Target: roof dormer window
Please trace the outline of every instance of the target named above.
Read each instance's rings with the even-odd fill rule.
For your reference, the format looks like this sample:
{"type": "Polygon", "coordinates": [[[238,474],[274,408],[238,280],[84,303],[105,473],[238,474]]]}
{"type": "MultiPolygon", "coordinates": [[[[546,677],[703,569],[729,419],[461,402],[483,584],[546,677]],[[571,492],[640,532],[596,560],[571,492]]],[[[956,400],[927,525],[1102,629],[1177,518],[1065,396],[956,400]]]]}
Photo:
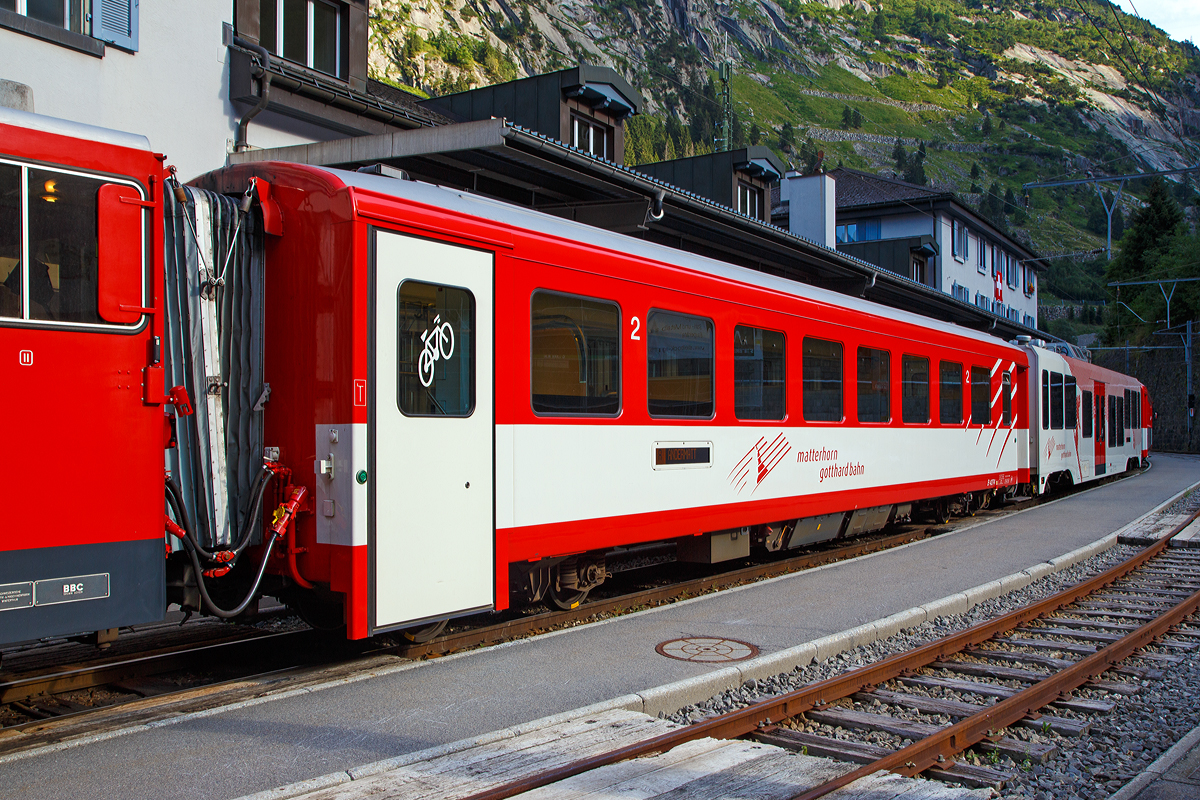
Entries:
{"type": "Polygon", "coordinates": [[[272,53],[320,72],[336,77],[344,77],[343,55],[345,51],[344,38],[343,9],[341,5],[323,0],[261,0],[261,45],[272,53]]]}
{"type": "Polygon", "coordinates": [[[608,158],[608,142],[610,130],[607,126],[599,124],[593,120],[577,115],[572,115],[571,146],[601,158],[608,158]]]}

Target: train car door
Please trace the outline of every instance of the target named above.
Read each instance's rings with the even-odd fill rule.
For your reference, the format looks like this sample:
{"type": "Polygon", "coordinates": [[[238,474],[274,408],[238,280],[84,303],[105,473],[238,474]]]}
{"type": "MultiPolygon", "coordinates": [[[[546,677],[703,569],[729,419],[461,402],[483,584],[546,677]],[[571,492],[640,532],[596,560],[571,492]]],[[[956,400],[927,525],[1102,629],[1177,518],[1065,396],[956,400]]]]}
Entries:
{"type": "Polygon", "coordinates": [[[493,281],[494,257],[492,253],[376,229],[374,236],[374,305],[371,464],[371,507],[369,528],[372,586],[372,627],[374,631],[492,608],[494,594],[493,281]]]}
{"type": "Polygon", "coordinates": [[[1097,476],[1106,474],[1106,436],[1104,410],[1106,392],[1104,383],[1096,380],[1093,391],[1095,420],[1094,424],[1095,472],[1097,476]]]}

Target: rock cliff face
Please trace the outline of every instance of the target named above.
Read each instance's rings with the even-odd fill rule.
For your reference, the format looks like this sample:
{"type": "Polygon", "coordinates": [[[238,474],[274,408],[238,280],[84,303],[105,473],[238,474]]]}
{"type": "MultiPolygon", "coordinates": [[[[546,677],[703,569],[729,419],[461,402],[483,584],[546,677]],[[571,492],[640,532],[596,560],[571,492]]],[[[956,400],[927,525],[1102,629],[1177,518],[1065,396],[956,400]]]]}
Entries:
{"type": "MultiPolygon", "coordinates": [[[[825,163],[905,175],[893,143],[928,142],[923,172],[910,175],[976,198],[1020,188],[1020,183],[1063,175],[1126,173],[1191,166],[1200,156],[1200,50],[1174,41],[1135,17],[1117,17],[1107,4],[1057,7],[1029,0],[917,0],[915,8],[889,0],[827,0],[806,3],[795,0],[595,0],[372,0],[370,65],[373,77],[422,93],[436,95],[558,69],[582,62],[612,66],[645,94],[644,114],[628,129],[626,161],[633,164],[713,149],[722,117],[715,69],[723,59],[733,62],[734,141],[769,144],[800,168],[814,163],[817,150],[825,150],[825,163]]],[[[998,221],[1024,230],[1043,251],[1060,252],[1095,245],[1097,234],[1083,230],[1089,197],[1062,198],[1050,209],[1000,207],[998,221]]]]}

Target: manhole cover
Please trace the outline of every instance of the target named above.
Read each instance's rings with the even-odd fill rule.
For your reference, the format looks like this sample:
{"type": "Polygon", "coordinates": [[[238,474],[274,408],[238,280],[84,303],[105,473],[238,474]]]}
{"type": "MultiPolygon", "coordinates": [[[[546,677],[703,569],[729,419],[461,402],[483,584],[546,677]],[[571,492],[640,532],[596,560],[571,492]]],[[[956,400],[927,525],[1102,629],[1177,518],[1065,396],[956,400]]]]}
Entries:
{"type": "Polygon", "coordinates": [[[760,650],[752,644],[730,639],[710,637],[689,637],[664,642],[656,646],[656,651],[663,656],[680,660],[696,662],[726,662],[743,660],[757,655],[760,650]]]}

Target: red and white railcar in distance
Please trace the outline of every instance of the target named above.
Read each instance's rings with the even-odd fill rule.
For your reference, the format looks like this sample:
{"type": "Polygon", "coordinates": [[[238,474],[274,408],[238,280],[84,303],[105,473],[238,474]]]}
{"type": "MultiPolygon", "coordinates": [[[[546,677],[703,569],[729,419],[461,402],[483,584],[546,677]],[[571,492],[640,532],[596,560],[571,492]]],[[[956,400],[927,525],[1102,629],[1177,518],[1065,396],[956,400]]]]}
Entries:
{"type": "Polygon", "coordinates": [[[262,591],[345,625],[352,639],[399,628],[428,634],[448,618],[508,606],[511,598],[571,605],[606,578],[606,558],[640,544],[673,542],[680,560],[715,562],[874,530],[922,510],[939,516],[984,505],[996,494],[1121,471],[1146,454],[1132,393],[1149,403],[1138,382],[1043,350],[443,187],[383,176],[271,162],[225,168],[164,194],[161,162],[141,140],[0,109],[0,279],[17,297],[0,296],[0,395],[23,468],[5,473],[5,488],[18,499],[0,534],[0,642],[104,630],[160,618],[167,602],[228,617],[262,591]],[[73,466],[72,509],[63,509],[57,476],[65,459],[73,466]],[[164,549],[163,448],[171,469],[164,549]],[[70,604],[43,590],[82,585],[70,604]],[[1113,432],[1076,408],[1094,402],[1113,432]]]}

